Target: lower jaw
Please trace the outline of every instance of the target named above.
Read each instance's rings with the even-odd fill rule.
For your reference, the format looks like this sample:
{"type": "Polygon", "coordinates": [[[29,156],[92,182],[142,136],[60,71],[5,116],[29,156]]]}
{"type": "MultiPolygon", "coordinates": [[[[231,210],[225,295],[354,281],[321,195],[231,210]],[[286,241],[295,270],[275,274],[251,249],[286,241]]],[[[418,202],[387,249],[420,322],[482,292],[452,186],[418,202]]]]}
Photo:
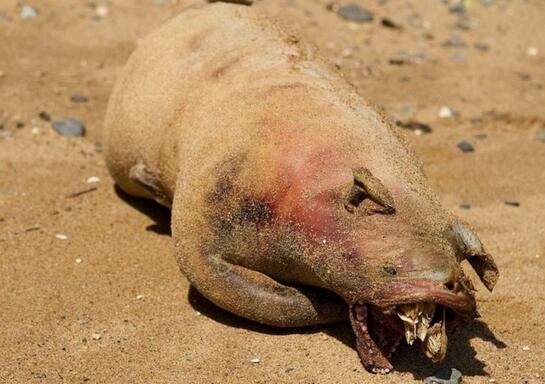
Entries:
{"type": "MultiPolygon", "coordinates": [[[[386,294],[382,299],[375,300],[373,304],[367,304],[360,302],[350,305],[349,312],[351,325],[356,335],[358,353],[365,368],[369,371],[375,373],[388,373],[394,369],[390,361],[392,354],[404,337],[404,323],[398,316],[397,310],[401,304],[429,302],[437,304],[437,316],[443,316],[442,320],[437,318],[433,319],[435,332],[439,320],[444,334],[444,350],[435,356],[431,355],[433,361],[440,361],[446,351],[446,327],[451,328],[460,323],[468,321],[478,316],[476,311],[474,299],[470,293],[454,293],[435,283],[422,282],[414,283],[396,287],[397,299],[389,299],[386,294]],[[448,310],[449,316],[448,321],[444,317],[448,310]]],[[[422,341],[423,350],[430,346],[422,341]]]]}

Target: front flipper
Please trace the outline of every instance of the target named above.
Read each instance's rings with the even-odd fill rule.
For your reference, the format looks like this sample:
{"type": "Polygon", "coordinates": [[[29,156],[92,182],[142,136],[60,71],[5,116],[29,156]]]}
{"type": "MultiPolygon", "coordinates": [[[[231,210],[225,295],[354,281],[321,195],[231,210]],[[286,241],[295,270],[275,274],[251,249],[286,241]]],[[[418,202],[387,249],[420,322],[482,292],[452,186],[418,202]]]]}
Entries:
{"type": "Polygon", "coordinates": [[[346,319],[346,305],[331,293],[322,290],[318,291],[308,289],[291,287],[283,285],[263,274],[243,267],[231,264],[214,255],[206,255],[184,247],[183,242],[176,241],[176,253],[178,264],[193,286],[207,298],[220,307],[238,315],[265,324],[280,327],[295,327],[334,322],[346,319]]]}

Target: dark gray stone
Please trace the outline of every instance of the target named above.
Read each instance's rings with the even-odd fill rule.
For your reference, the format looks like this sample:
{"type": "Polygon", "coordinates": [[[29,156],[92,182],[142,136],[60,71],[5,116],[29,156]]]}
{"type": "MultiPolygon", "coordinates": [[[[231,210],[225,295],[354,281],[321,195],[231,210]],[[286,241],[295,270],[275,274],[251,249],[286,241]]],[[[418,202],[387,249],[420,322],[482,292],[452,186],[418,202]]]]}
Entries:
{"type": "Polygon", "coordinates": [[[340,7],[337,12],[340,17],[346,20],[360,23],[369,22],[373,21],[374,17],[373,13],[367,10],[362,8],[356,4],[345,5],[340,7]]]}
{"type": "Polygon", "coordinates": [[[67,119],[55,121],[52,123],[52,127],[60,134],[64,136],[85,136],[85,126],[80,120],[72,118],[67,118],[67,119]]]}
{"type": "Polygon", "coordinates": [[[474,152],[475,149],[474,149],[473,145],[466,141],[461,141],[463,142],[458,143],[457,147],[463,152],[466,153],[470,152],[474,152]]]}
{"type": "Polygon", "coordinates": [[[507,205],[515,207],[519,207],[520,205],[521,204],[517,201],[513,200],[506,200],[503,202],[507,205]]]}
{"type": "Polygon", "coordinates": [[[425,378],[424,383],[427,384],[457,384],[461,383],[462,379],[462,375],[460,371],[455,368],[443,367],[438,370],[432,376],[425,378]]]}
{"type": "Polygon", "coordinates": [[[459,208],[463,209],[468,210],[471,208],[471,205],[466,203],[462,204],[460,204],[459,208]]]}

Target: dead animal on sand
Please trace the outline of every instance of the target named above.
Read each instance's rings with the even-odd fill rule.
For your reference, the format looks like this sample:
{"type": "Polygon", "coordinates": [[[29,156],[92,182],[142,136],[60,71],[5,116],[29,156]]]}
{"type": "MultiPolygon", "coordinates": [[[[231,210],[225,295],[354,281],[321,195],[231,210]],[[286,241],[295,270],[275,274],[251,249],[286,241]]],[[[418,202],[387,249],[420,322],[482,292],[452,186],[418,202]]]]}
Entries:
{"type": "Polygon", "coordinates": [[[418,161],[385,118],[359,96],[333,68],[314,56],[313,51],[250,8],[216,3],[201,9],[188,10],[165,24],[140,43],[120,77],[109,104],[105,128],[105,153],[108,167],[118,186],[131,195],[152,199],[172,209],[172,233],[177,261],[183,273],[200,293],[219,306],[238,315],[265,324],[281,327],[299,327],[349,319],[357,338],[357,350],[366,370],[385,374],[393,369],[389,358],[403,338],[410,344],[418,344],[434,362],[445,358],[449,329],[477,317],[472,284],[464,275],[460,263],[467,259],[490,291],[498,279],[497,267],[475,234],[444,209],[429,188],[418,161]]]}

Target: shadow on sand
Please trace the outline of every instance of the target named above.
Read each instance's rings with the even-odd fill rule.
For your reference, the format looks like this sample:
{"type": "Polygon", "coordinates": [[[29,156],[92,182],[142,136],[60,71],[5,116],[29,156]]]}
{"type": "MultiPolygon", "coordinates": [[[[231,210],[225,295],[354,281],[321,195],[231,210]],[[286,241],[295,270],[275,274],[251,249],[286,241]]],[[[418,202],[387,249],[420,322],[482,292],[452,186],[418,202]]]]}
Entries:
{"type": "Polygon", "coordinates": [[[114,189],[117,196],[131,206],[152,219],[155,223],[148,226],[146,230],[162,235],[171,235],[171,214],[170,209],[167,208],[147,199],[136,198],[126,193],[116,185],[115,185],[114,189]]]}
{"type": "MultiPolygon", "coordinates": [[[[264,325],[239,317],[220,308],[206,299],[194,288],[190,287],[188,294],[188,299],[193,308],[208,317],[227,326],[235,327],[272,335],[303,334],[310,334],[322,332],[335,338],[356,351],[356,340],[348,322],[302,328],[278,328],[264,325]]],[[[506,348],[506,344],[496,338],[486,324],[480,321],[475,321],[450,335],[448,355],[443,365],[457,368],[466,376],[483,376],[487,374],[484,363],[476,358],[476,352],[469,343],[474,337],[492,343],[499,349],[506,348]]],[[[410,347],[406,345],[401,345],[393,356],[392,362],[397,371],[411,373],[415,379],[421,380],[436,371],[439,367],[428,359],[420,352],[418,347],[410,347]]],[[[171,235],[170,226],[171,210],[149,200],[135,198],[127,194],[116,186],[114,191],[121,199],[156,222],[145,229],[161,235],[171,235]]]]}
{"type": "MultiPolygon", "coordinates": [[[[232,314],[220,308],[206,299],[195,289],[191,287],[188,292],[188,299],[193,308],[209,318],[228,326],[240,328],[271,335],[304,334],[310,334],[321,332],[335,338],[351,348],[356,352],[356,339],[348,322],[302,328],[278,328],[259,324],[232,314]]],[[[487,376],[484,363],[476,358],[476,352],[470,344],[471,339],[478,338],[493,344],[498,348],[505,348],[506,344],[497,339],[485,323],[479,321],[475,321],[451,334],[448,354],[446,359],[442,364],[450,367],[454,367],[461,371],[464,376],[487,376]]],[[[422,380],[440,368],[440,365],[432,363],[416,346],[412,347],[405,345],[399,347],[392,360],[393,365],[397,371],[411,373],[415,379],[422,380]]]]}

